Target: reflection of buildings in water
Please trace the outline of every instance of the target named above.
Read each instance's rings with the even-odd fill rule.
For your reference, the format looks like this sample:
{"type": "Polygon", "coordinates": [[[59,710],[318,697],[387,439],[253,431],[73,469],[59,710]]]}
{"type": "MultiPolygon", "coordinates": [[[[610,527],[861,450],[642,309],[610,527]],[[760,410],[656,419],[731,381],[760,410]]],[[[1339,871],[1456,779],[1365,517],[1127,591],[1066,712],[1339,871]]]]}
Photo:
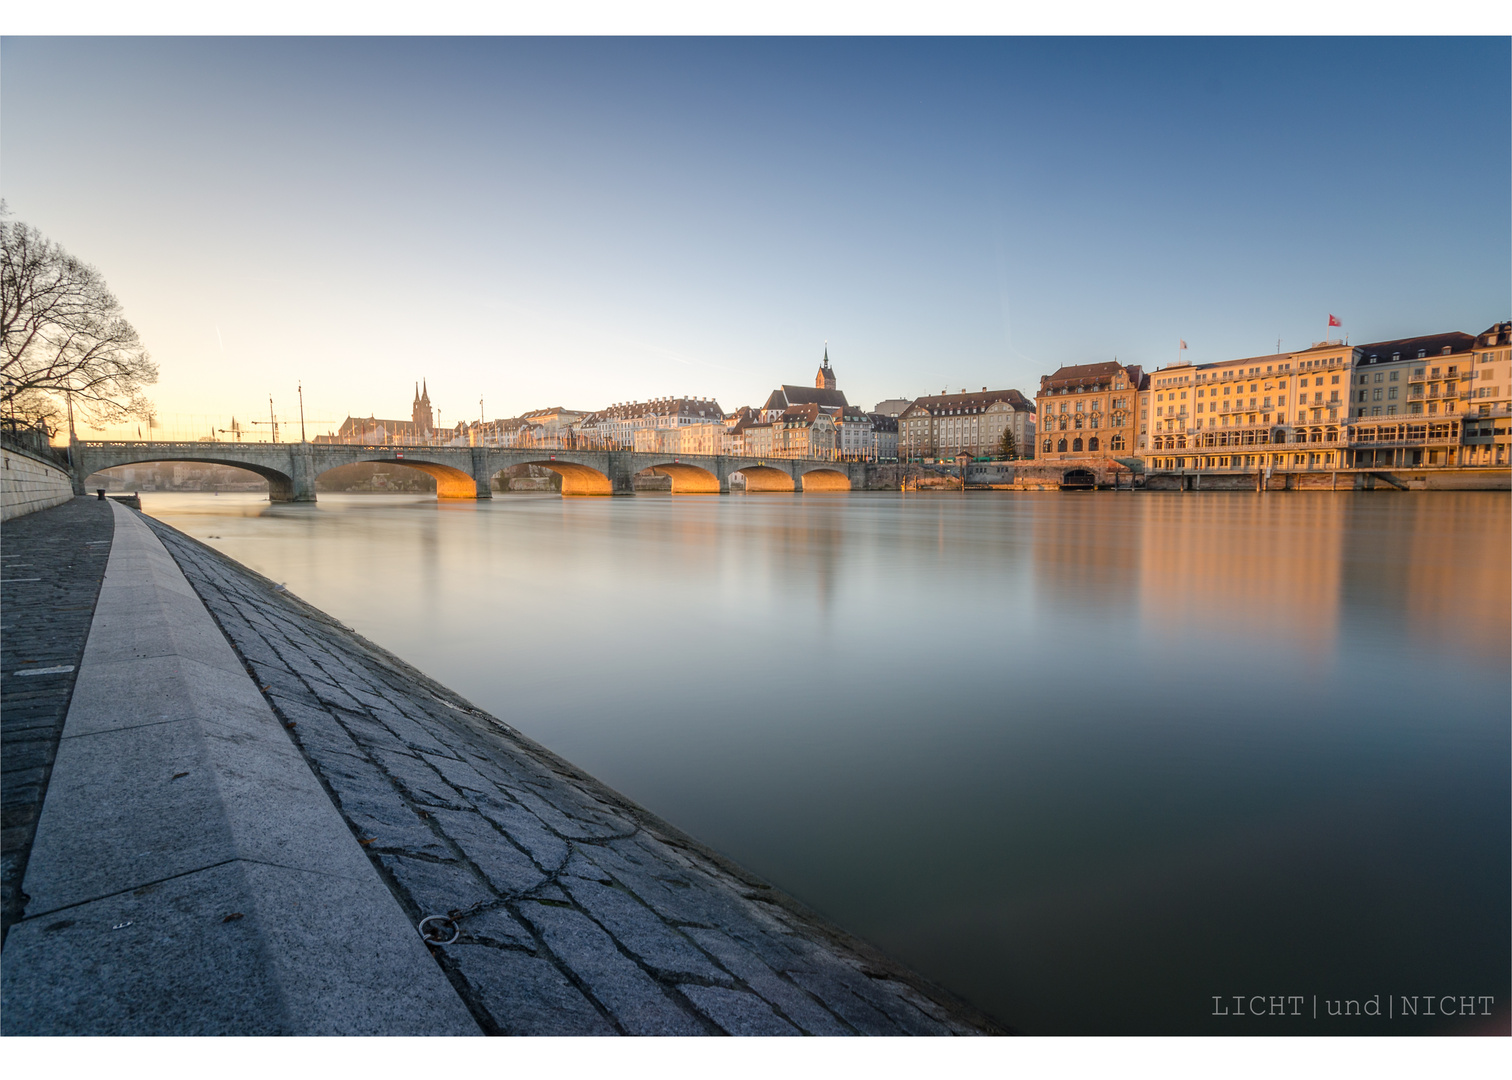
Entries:
{"type": "Polygon", "coordinates": [[[1025,505],[1032,510],[1032,539],[1033,579],[1036,588],[1049,600],[1080,600],[1108,611],[1125,610],[1137,596],[1142,535],[1139,525],[1143,499],[1119,497],[1108,499],[1089,493],[1052,493],[1027,497],[1025,505]]]}
{"type": "Polygon", "coordinates": [[[772,559],[773,580],[779,590],[786,595],[811,596],[816,603],[820,618],[827,623],[831,614],[839,582],[840,565],[844,555],[845,531],[843,523],[844,501],[806,500],[795,504],[776,521],[758,531],[772,559]]]}
{"type": "Polygon", "coordinates": [[[1147,632],[1176,633],[1214,624],[1243,635],[1285,639],[1308,648],[1316,659],[1332,655],[1339,630],[1346,533],[1345,497],[1329,493],[1260,496],[1210,493],[1205,495],[1149,494],[1142,497],[1140,568],[1141,620],[1147,632]]]}
{"type": "Polygon", "coordinates": [[[1350,606],[1425,647],[1505,660],[1510,646],[1509,607],[1512,603],[1512,566],[1509,561],[1508,499],[1499,493],[1447,492],[1427,496],[1362,495],[1350,500],[1351,533],[1356,543],[1345,584],[1350,606]]]}

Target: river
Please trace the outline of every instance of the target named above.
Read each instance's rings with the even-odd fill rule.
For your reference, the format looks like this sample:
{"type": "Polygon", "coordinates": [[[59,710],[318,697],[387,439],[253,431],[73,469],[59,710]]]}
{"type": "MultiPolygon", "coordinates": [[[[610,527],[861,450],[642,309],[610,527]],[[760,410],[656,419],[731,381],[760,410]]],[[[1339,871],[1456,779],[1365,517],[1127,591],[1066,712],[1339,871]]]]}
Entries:
{"type": "Polygon", "coordinates": [[[143,494],[144,510],[269,576],[635,800],[1013,1027],[1031,1033],[1424,1032],[1506,1025],[1512,936],[1512,499],[1501,493],[971,493],[563,498],[515,494],[480,503],[439,503],[427,497],[321,495],[318,505],[270,505],[257,495],[143,494]],[[1400,1017],[1403,996],[1494,996],[1490,1017],[1400,1017]],[[1286,998],[1279,1015],[1235,1015],[1235,996],[1286,998]],[[1384,1018],[1328,1016],[1376,995],[1384,1018]]]}

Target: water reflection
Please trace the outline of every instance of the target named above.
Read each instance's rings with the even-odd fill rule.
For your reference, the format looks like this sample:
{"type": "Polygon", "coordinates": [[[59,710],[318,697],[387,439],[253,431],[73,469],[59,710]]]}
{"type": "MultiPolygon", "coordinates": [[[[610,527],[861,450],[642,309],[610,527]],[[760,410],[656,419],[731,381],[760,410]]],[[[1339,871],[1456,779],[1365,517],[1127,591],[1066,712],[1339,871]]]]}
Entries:
{"type": "Polygon", "coordinates": [[[1210,1017],[1212,994],[1428,993],[1506,994],[1509,941],[1509,683],[1512,499],[1484,493],[981,494],[577,499],[513,496],[463,508],[424,499],[325,495],[316,507],[276,507],[223,497],[145,495],[146,509],[254,566],[652,809],[1007,1021],[1030,1031],[1320,1031],[1308,1021],[1245,1029],[1210,1017]]]}

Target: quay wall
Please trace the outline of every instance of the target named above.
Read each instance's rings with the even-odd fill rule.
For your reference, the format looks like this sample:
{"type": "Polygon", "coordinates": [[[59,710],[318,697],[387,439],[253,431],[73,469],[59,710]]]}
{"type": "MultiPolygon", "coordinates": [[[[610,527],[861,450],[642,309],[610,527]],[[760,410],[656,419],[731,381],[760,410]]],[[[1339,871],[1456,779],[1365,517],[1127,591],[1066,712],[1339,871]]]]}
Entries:
{"type": "Polygon", "coordinates": [[[72,478],[65,469],[19,447],[14,447],[8,442],[0,446],[3,467],[0,471],[0,522],[63,504],[74,496],[72,478]]]}

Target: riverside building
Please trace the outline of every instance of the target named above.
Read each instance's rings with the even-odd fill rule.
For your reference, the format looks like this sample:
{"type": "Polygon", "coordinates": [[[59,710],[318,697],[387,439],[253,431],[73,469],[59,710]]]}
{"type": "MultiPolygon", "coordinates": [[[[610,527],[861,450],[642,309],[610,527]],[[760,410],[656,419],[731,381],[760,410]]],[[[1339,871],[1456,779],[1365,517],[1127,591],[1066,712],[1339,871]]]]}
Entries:
{"type": "Polygon", "coordinates": [[[1004,430],[1012,431],[1019,455],[1025,458],[1034,457],[1035,408],[1018,390],[1010,389],[993,391],[985,387],[980,392],[934,395],[918,398],[898,417],[898,457],[903,460],[950,458],[963,454],[974,457],[998,455],[1004,430]]]}
{"type": "Polygon", "coordinates": [[[1495,324],[1477,337],[1473,346],[1472,369],[1469,376],[1468,393],[1463,418],[1463,464],[1477,466],[1512,465],[1512,439],[1509,435],[1509,416],[1512,411],[1512,343],[1512,322],[1504,321],[1495,324]]]}
{"type": "Polygon", "coordinates": [[[1169,473],[1185,478],[1215,473],[1249,474],[1261,487],[1275,474],[1438,467],[1508,466],[1507,413],[1512,391],[1512,323],[1497,323],[1479,336],[1450,332],[1352,346],[1337,340],[1320,341],[1305,350],[1208,363],[1177,363],[1150,373],[1148,401],[1140,401],[1142,456],[1150,480],[1169,473]]]}
{"type": "Polygon", "coordinates": [[[717,402],[712,399],[686,397],[652,399],[646,402],[618,403],[584,418],[579,427],[580,432],[600,445],[633,449],[636,445],[636,433],[643,430],[674,429],[686,426],[722,422],[724,415],[717,402]]]}
{"type": "MultiPolygon", "coordinates": [[[[1049,462],[1072,461],[1088,462],[1132,454],[1136,448],[1135,440],[1137,397],[1146,380],[1141,366],[1109,362],[1064,366],[1042,379],[1036,399],[1038,447],[1035,460],[1049,462]]],[[[1172,416],[1175,417],[1175,380],[1172,376],[1172,416]]],[[[1166,416],[1163,392],[1160,416],[1166,416]]]]}
{"type": "Polygon", "coordinates": [[[1351,377],[1349,466],[1356,468],[1390,468],[1461,465],[1462,420],[1473,386],[1475,338],[1456,332],[1360,345],[1351,377]]]}
{"type": "Polygon", "coordinates": [[[1147,472],[1190,469],[1338,468],[1343,464],[1350,374],[1355,350],[1340,341],[1323,341],[1303,351],[1200,364],[1182,362],[1150,373],[1151,411],[1149,446],[1143,450],[1147,472]]]}

